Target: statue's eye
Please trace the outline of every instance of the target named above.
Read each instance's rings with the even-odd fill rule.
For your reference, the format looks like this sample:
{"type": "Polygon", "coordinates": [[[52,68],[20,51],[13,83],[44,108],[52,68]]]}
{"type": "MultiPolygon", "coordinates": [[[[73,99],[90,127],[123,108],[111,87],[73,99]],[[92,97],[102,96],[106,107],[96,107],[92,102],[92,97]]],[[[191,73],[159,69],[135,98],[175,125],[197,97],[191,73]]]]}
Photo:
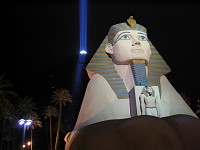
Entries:
{"type": "Polygon", "coordinates": [[[143,36],[140,36],[139,35],[138,40],[143,41],[147,41],[147,37],[143,36]]]}
{"type": "Polygon", "coordinates": [[[119,39],[122,40],[130,40],[132,38],[128,35],[124,35],[119,39]]]}

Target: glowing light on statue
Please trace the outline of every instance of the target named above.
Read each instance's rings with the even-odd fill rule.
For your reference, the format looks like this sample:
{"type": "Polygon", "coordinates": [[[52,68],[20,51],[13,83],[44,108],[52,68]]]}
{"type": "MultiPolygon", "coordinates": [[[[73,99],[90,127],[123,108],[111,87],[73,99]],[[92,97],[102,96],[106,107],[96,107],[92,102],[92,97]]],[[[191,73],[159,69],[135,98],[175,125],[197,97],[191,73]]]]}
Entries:
{"type": "Polygon", "coordinates": [[[79,11],[80,15],[80,54],[87,54],[87,0],[80,0],[80,13],[79,11]]]}

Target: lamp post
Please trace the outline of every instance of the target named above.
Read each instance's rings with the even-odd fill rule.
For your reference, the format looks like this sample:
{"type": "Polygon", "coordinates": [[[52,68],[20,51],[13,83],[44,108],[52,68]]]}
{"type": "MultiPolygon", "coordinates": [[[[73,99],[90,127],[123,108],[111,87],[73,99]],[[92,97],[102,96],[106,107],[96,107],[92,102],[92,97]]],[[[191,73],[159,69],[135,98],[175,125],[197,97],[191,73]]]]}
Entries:
{"type": "MultiPolygon", "coordinates": [[[[32,120],[28,119],[29,120],[21,119],[17,122],[20,123],[18,124],[22,126],[23,124],[23,141],[22,145],[23,143],[22,148],[24,149],[26,147],[25,144],[25,136],[26,126],[30,126],[32,122],[32,120]]],[[[31,142],[31,144],[32,144],[32,143],[31,142]]]]}

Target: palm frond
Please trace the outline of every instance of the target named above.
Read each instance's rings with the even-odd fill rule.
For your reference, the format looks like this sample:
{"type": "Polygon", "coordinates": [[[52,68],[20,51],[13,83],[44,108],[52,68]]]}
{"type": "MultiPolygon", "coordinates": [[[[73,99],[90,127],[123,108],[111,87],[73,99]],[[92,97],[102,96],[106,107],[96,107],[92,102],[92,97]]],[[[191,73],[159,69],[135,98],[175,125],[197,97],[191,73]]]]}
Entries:
{"type": "Polygon", "coordinates": [[[58,116],[58,112],[55,106],[48,106],[46,107],[45,107],[43,115],[45,115],[45,119],[47,119],[49,117],[54,117],[52,116],[57,117],[58,116]]]}
{"type": "Polygon", "coordinates": [[[25,117],[30,114],[34,113],[34,111],[38,109],[36,106],[37,105],[33,102],[33,98],[27,97],[26,97],[22,99],[19,99],[16,105],[16,110],[18,115],[22,117],[25,117]]]}
{"type": "Polygon", "coordinates": [[[0,74],[0,98],[1,100],[3,96],[4,97],[8,99],[11,97],[13,97],[17,96],[17,94],[11,90],[9,89],[13,87],[12,83],[5,77],[7,75],[4,73],[2,74],[0,74]]]}
{"type": "Polygon", "coordinates": [[[61,103],[65,106],[67,102],[72,103],[71,97],[72,99],[71,93],[70,95],[69,90],[61,88],[61,89],[58,90],[57,88],[56,91],[53,92],[52,99],[53,99],[51,103],[55,103],[55,105],[60,104],[61,104],[61,103]]]}
{"type": "Polygon", "coordinates": [[[34,113],[28,115],[28,119],[32,120],[32,123],[31,128],[34,129],[38,127],[40,128],[43,127],[42,124],[43,123],[39,120],[41,120],[37,113],[36,112],[32,112],[34,113]]]}

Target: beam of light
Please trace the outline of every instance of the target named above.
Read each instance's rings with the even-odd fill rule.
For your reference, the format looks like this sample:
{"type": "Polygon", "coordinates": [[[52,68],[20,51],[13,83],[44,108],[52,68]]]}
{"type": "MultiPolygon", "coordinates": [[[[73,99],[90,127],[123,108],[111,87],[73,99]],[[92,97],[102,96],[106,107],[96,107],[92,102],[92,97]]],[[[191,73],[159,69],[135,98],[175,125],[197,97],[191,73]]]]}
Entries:
{"type": "Polygon", "coordinates": [[[74,102],[71,106],[73,108],[68,110],[71,111],[67,113],[72,113],[73,115],[78,112],[77,111],[76,109],[77,107],[77,101],[83,101],[82,100],[83,86],[82,83],[83,82],[82,78],[84,74],[85,66],[85,62],[87,51],[87,0],[79,0],[79,21],[80,39],[80,47],[78,56],[78,60],[76,64],[76,67],[73,73],[73,79],[72,83],[71,88],[70,87],[73,96],[73,100],[75,100],[76,101],[76,105],[74,102]],[[73,105],[74,104],[74,107],[73,105]]]}
{"type": "Polygon", "coordinates": [[[80,19],[79,17],[80,21],[79,23],[80,25],[80,54],[87,54],[87,0],[82,0],[78,1],[81,3],[79,4],[80,10],[80,19]]]}

